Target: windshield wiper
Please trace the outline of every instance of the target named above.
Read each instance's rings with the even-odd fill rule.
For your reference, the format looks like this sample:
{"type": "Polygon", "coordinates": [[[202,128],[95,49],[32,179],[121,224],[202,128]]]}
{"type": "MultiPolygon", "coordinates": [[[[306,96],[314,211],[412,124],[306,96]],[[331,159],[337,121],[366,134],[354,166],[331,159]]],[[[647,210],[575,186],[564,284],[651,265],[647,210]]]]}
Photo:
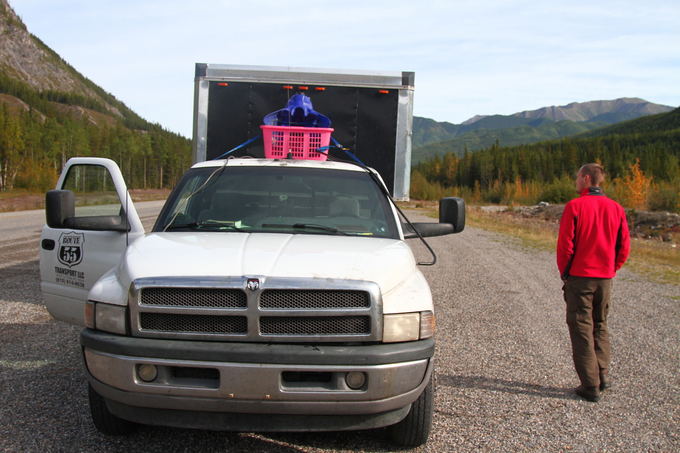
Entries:
{"type": "Polygon", "coordinates": [[[346,234],[346,233],[336,228],[323,225],[315,224],[297,223],[292,225],[294,229],[314,229],[336,233],[346,234]]]}
{"type": "Polygon", "coordinates": [[[163,231],[167,231],[179,229],[194,229],[198,227],[198,225],[195,221],[190,223],[178,224],[171,224],[167,226],[163,229],[163,231]]]}
{"type": "Polygon", "coordinates": [[[235,231],[244,231],[246,230],[236,225],[234,221],[229,221],[205,220],[196,224],[196,227],[200,229],[203,228],[210,229],[214,228],[215,229],[227,229],[235,231]]]}
{"type": "Polygon", "coordinates": [[[224,222],[209,220],[210,221],[197,222],[193,222],[181,224],[172,224],[166,227],[163,231],[167,231],[181,229],[227,229],[235,231],[245,231],[244,229],[236,225],[232,222],[224,222]]]}
{"type": "Polygon", "coordinates": [[[347,233],[336,228],[318,224],[300,223],[293,224],[263,224],[262,227],[267,228],[280,228],[287,229],[285,228],[302,229],[306,229],[319,230],[337,234],[347,235],[347,233]]]}

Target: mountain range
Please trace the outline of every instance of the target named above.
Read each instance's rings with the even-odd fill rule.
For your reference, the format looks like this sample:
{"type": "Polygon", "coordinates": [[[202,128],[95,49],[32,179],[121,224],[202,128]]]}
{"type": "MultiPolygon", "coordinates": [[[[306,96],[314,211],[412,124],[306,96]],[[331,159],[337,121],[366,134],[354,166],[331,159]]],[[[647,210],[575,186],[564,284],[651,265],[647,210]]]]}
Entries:
{"type": "Polygon", "coordinates": [[[606,189],[608,195],[628,208],[680,212],[680,107],[669,112],[650,115],[618,123],[570,137],[513,146],[492,146],[460,156],[450,153],[423,161],[414,166],[411,182],[411,194],[414,198],[435,200],[453,193],[466,199],[484,203],[519,204],[534,204],[539,202],[562,203],[576,196],[573,180],[574,171],[586,162],[600,162],[606,169],[606,189]]]}
{"type": "MultiPolygon", "coordinates": [[[[79,72],[28,30],[6,0],[0,0],[0,190],[12,189],[17,181],[17,187],[31,187],[40,180],[40,187],[48,187],[67,158],[76,155],[97,155],[115,158],[120,164],[129,183],[138,187],[168,187],[183,172],[190,160],[190,141],[143,119],[114,96],[97,85],[79,72]],[[25,155],[31,155],[31,161],[24,159],[25,155]]],[[[414,117],[412,162],[417,163],[433,156],[452,152],[460,155],[496,144],[507,146],[531,143],[598,131],[603,127],[630,119],[670,111],[672,107],[655,104],[636,98],[623,98],[614,100],[583,102],[524,111],[509,115],[477,115],[460,124],[454,124],[421,117],[414,117]]]]}
{"type": "Polygon", "coordinates": [[[466,151],[473,151],[485,148],[497,143],[501,146],[510,146],[532,143],[580,134],[620,122],[645,116],[672,111],[673,107],[653,103],[637,98],[621,98],[619,99],[573,103],[563,106],[544,107],[536,110],[528,110],[509,115],[477,115],[460,124],[455,124],[419,117],[414,117],[413,130],[413,146],[412,161],[416,163],[434,156],[452,152],[460,156],[466,151]]]}

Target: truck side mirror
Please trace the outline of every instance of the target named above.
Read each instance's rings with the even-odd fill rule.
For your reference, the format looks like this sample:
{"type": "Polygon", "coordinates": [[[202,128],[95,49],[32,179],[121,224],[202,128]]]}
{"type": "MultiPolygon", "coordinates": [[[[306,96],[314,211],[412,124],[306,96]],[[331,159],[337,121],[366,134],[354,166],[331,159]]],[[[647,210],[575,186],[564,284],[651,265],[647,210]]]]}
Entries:
{"type": "Polygon", "coordinates": [[[73,192],[68,190],[51,190],[46,193],[46,222],[49,227],[54,228],[65,228],[65,219],[74,217],[75,213],[75,197],[73,192]]]}
{"type": "MultiPolygon", "coordinates": [[[[428,223],[417,222],[413,222],[412,225],[422,237],[428,237],[446,235],[463,231],[465,224],[465,204],[463,199],[454,197],[448,197],[440,199],[439,210],[439,223],[427,222],[428,223]]],[[[416,232],[407,224],[403,224],[405,239],[418,237],[416,232]]]]}
{"type": "Polygon", "coordinates": [[[453,225],[453,233],[458,233],[464,230],[465,222],[465,203],[463,199],[455,197],[447,197],[441,199],[439,203],[439,222],[453,225]]]}
{"type": "Polygon", "coordinates": [[[112,231],[125,232],[130,231],[130,226],[127,221],[126,213],[122,210],[121,215],[75,216],[75,197],[73,192],[68,190],[52,190],[47,192],[46,197],[46,219],[47,225],[51,228],[69,228],[83,230],[106,231],[112,231]]]}

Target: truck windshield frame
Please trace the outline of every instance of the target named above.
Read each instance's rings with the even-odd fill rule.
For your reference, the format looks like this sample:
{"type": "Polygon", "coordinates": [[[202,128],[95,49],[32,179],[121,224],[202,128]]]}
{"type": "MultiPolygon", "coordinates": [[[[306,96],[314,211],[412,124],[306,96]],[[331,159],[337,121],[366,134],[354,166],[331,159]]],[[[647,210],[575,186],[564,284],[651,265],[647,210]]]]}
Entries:
{"type": "Polygon", "coordinates": [[[388,200],[367,173],[347,170],[299,167],[246,166],[226,166],[221,169],[217,167],[190,168],[170,195],[153,228],[153,232],[199,231],[204,232],[255,232],[301,234],[357,236],[399,239],[398,229],[388,200]]]}

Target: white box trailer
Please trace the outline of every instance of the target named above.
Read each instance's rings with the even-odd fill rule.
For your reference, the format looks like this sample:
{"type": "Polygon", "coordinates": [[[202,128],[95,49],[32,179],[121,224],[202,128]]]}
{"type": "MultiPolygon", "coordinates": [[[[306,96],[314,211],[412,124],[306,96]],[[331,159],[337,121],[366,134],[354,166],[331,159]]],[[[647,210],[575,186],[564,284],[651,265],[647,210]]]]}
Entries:
{"type": "MultiPolygon", "coordinates": [[[[350,149],[364,164],[377,170],[384,180],[393,197],[398,200],[407,200],[409,196],[413,102],[415,72],[385,72],[332,70],[284,67],[246,66],[196,63],[193,146],[193,163],[213,159],[258,135],[264,116],[285,106],[290,96],[296,93],[303,93],[310,97],[316,110],[332,119],[333,138],[350,149]]],[[[250,155],[263,158],[262,141],[257,141],[247,147],[234,152],[234,156],[250,155]]],[[[342,152],[331,152],[334,157],[348,159],[342,152]]]]}

